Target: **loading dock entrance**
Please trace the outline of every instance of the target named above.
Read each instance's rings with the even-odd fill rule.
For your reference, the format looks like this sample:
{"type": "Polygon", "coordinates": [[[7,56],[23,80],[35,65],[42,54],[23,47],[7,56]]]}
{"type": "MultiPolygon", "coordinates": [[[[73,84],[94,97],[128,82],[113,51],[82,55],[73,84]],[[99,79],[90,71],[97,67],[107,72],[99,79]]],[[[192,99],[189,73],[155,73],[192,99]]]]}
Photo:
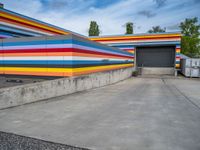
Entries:
{"type": "Polygon", "coordinates": [[[175,47],[171,46],[163,47],[164,46],[160,47],[140,47],[136,48],[136,62],[138,67],[174,67],[175,63],[175,47]]]}
{"type": "Polygon", "coordinates": [[[175,61],[175,47],[173,46],[158,46],[154,47],[137,47],[136,50],[136,63],[137,67],[142,68],[142,74],[172,74],[174,73],[175,61]]]}

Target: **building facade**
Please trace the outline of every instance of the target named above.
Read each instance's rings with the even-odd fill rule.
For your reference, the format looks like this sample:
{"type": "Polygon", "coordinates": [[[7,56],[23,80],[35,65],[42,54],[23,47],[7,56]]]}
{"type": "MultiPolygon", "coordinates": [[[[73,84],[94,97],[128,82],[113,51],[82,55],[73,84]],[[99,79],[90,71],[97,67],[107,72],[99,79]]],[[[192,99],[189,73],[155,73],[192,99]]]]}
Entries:
{"type": "Polygon", "coordinates": [[[176,33],[146,34],[130,35],[105,36],[93,37],[87,37],[35,19],[7,10],[2,7],[0,7],[0,65],[0,74],[24,75],[45,76],[73,76],[117,69],[133,67],[157,67],[178,69],[180,66],[180,51],[181,33],[176,33]]]}
{"type": "Polygon", "coordinates": [[[162,33],[158,34],[147,34],[119,35],[113,36],[115,35],[108,36],[92,37],[89,39],[106,45],[118,48],[128,52],[133,53],[134,59],[134,65],[140,67],[170,67],[179,68],[180,66],[180,57],[181,45],[180,47],[181,41],[181,34],[179,33],[162,33]]]}

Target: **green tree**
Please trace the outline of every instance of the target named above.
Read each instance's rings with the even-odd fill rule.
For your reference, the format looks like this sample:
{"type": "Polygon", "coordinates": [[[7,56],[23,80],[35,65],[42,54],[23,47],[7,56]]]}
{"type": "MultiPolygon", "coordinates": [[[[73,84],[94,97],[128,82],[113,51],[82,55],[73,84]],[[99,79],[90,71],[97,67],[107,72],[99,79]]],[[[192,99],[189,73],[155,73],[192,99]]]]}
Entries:
{"type": "Polygon", "coordinates": [[[133,23],[131,22],[127,22],[126,25],[126,33],[124,34],[133,34],[133,23]]]}
{"type": "Polygon", "coordinates": [[[200,35],[199,31],[200,29],[200,25],[198,23],[198,18],[196,17],[194,18],[189,18],[185,19],[185,21],[180,23],[180,25],[181,33],[183,34],[181,43],[181,47],[182,53],[190,57],[199,57],[200,55],[200,41],[199,37],[200,35]]]}
{"type": "Polygon", "coordinates": [[[163,29],[159,26],[153,26],[152,29],[149,30],[148,33],[161,33],[166,32],[166,28],[163,28],[163,29]]]}
{"type": "Polygon", "coordinates": [[[89,34],[88,32],[89,36],[99,36],[100,33],[99,28],[99,27],[96,21],[91,21],[90,23],[89,34]]]}

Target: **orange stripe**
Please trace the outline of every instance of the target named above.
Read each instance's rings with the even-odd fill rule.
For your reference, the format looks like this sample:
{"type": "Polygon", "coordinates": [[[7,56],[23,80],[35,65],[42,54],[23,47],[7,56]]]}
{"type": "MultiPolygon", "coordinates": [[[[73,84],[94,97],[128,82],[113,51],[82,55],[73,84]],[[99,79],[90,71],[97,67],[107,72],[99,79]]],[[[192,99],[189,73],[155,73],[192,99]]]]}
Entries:
{"type": "Polygon", "coordinates": [[[124,50],[131,53],[134,53],[134,50],[124,50]]]}
{"type": "Polygon", "coordinates": [[[39,53],[4,53],[3,56],[8,56],[13,57],[20,56],[24,57],[22,56],[47,56],[47,54],[43,52],[39,53]]]}
{"type": "Polygon", "coordinates": [[[25,57],[26,56],[78,56],[87,57],[91,57],[106,58],[113,58],[124,59],[123,57],[113,56],[102,55],[90,54],[81,53],[73,52],[58,52],[60,53],[55,52],[51,52],[47,53],[42,52],[40,53],[2,53],[4,54],[0,53],[0,55],[1,57],[6,56],[16,57],[16,56],[20,57],[19,56],[25,57]]]}

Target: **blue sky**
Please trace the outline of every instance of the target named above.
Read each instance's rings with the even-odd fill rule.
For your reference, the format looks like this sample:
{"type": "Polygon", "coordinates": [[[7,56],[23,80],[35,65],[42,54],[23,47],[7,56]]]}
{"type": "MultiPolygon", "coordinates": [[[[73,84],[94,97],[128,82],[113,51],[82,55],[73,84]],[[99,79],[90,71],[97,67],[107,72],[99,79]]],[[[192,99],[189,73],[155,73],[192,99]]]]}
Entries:
{"type": "Polygon", "coordinates": [[[124,26],[126,22],[134,22],[134,33],[144,33],[148,31],[152,26],[159,25],[162,27],[166,27],[169,32],[179,30],[178,26],[180,22],[184,20],[185,18],[196,17],[200,18],[200,0],[0,0],[1,3],[3,3],[5,8],[44,21],[84,35],[87,35],[89,24],[91,20],[95,20],[100,25],[101,35],[124,34],[125,32],[125,26],[124,26]]]}

